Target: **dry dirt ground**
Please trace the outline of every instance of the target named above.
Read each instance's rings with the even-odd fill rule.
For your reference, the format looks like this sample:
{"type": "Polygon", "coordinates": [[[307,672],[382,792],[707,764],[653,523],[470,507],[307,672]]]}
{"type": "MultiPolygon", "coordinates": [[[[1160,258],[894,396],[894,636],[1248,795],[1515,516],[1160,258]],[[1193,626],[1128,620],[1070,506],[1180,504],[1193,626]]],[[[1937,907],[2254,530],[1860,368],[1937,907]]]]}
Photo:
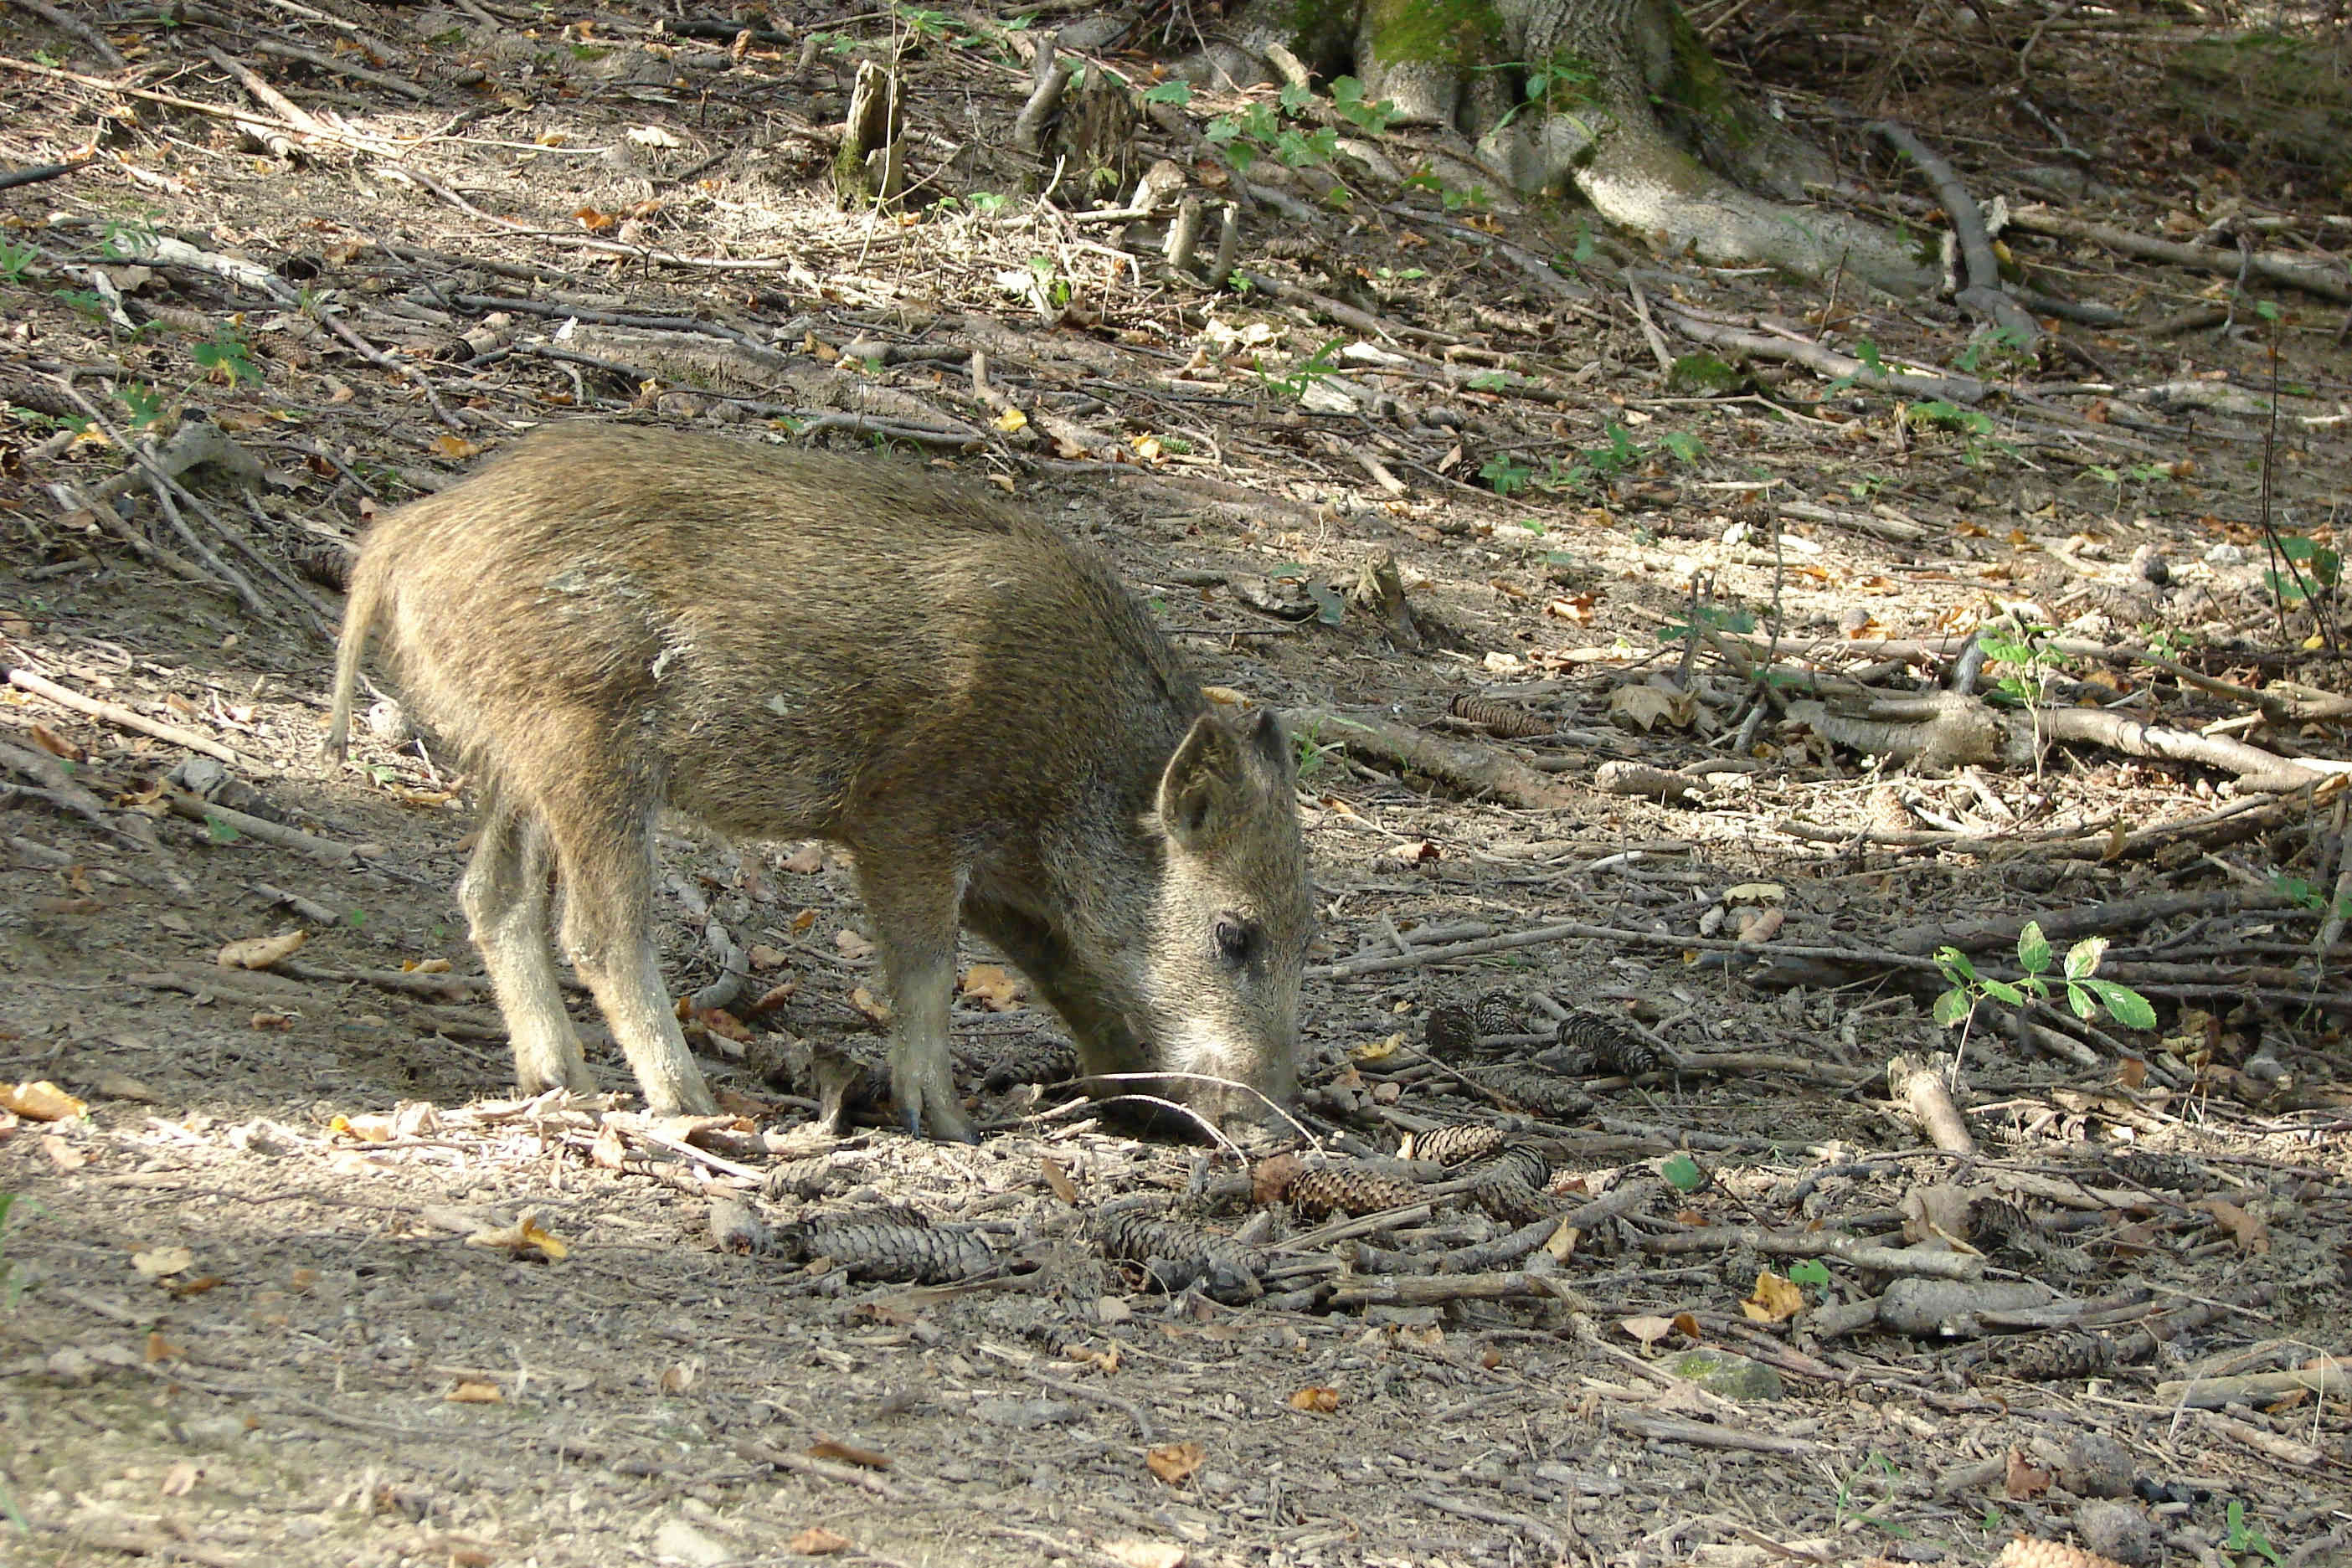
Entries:
{"type": "MultiPolygon", "coordinates": [[[[757,29],[675,8],[236,3],[0,9],[0,169],[95,160],[0,196],[0,1562],[1489,1564],[2066,1560],[2057,1542],[2136,1563],[2341,1563],[2352,1528],[2341,918],[2345,830],[2332,530],[2347,498],[2340,302],[2011,230],[2032,287],[2116,312],[2027,357],[1979,343],[1956,310],[1634,255],[1563,212],[1351,176],[1255,164],[1231,287],[1160,275],[1156,232],[1039,204],[1048,168],[1010,149],[1038,31],[959,13],[772,7],[757,29]],[[471,819],[465,784],[385,706],[346,768],[316,760],[341,561],[370,514],[440,486],[535,422],[586,414],[857,444],[989,476],[1107,549],[1213,684],[1303,716],[1305,811],[1327,934],[1308,990],[1305,1133],[1242,1152],[1134,1136],[1055,1087],[1056,1026],[981,971],[958,1009],[982,1144],[917,1145],[861,1098],[871,957],[842,868],[818,848],[665,836],[666,973],[681,996],[751,969],[695,1035],[730,1116],[648,1124],[608,1049],[603,1102],[506,1100],[506,1044],[450,896],[471,819]],[[2176,737],[1898,763],[1811,700],[1947,689],[1979,627],[2011,643],[1951,700],[1990,721],[2120,713],[2176,737]],[[2031,918],[2156,1004],[2157,1029],[1988,1005],[1966,1039],[1932,1019],[1941,943],[2008,979],[2031,918]],[[1967,407],[1748,357],[1720,384],[1664,383],[1642,310],[1987,380],[1967,407]],[[828,174],[855,65],[897,52],[908,80],[906,213],[843,213],[828,174]],[[2324,616],[2265,587],[2282,538],[2324,616]],[[229,968],[225,946],[299,930],[302,946],[229,968]],[[1432,1134],[1489,1140],[1465,1178],[1432,1134]],[[1681,771],[1626,795],[1612,763],[1681,771]]],[[[2352,229],[2321,183],[2166,110],[2157,13],[2087,10],[2047,36],[2018,110],[2011,64],[1968,28],[1730,8],[1717,47],[1805,75],[1769,83],[1793,119],[1843,149],[1872,211],[1932,225],[1925,192],[1830,110],[1840,93],[1914,122],[1975,187],[2157,236],[2286,256],[2341,282],[2352,229]]],[[[1205,93],[1139,133],[1207,202],[1245,193],[1199,133],[1243,102],[1205,93]]]]}

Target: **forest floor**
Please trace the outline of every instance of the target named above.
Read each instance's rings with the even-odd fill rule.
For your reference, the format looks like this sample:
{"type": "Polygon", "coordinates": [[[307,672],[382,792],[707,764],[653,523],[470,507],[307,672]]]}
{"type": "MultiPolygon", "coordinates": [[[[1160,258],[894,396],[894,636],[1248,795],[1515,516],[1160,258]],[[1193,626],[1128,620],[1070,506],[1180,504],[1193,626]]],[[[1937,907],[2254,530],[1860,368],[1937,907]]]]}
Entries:
{"type": "Polygon", "coordinates": [[[1128,221],[1038,200],[1054,170],[1012,144],[1040,34],[957,14],[775,4],[753,30],[654,5],[189,4],[2,9],[0,169],[91,161],[0,198],[0,1560],[26,1563],[1485,1564],[2037,1560],[2015,1543],[2069,1542],[2127,1563],[2341,1563],[2352,1535],[2352,1115],[2345,1077],[2347,821],[2336,528],[2352,493],[2341,199],[2173,107],[2165,62],[2194,30],[2128,3],[2051,22],[2024,74],[1969,14],[1905,30],[1841,8],[1718,7],[1717,49],[1844,161],[1864,210],[1940,234],[1928,187],[1835,110],[1852,98],[1947,150],[2034,290],[2084,306],[2032,347],[1978,338],[1954,306],[1640,255],[1563,209],[1272,153],[1237,173],[1207,134],[1275,96],[1163,92],[1109,201],[1165,156],[1183,198],[1241,207],[1226,287],[1160,266],[1168,208],[1128,221]],[[871,1049],[872,946],[837,858],[665,830],[661,941],[726,1117],[649,1121],[609,1043],[591,1052],[610,1095],[511,1100],[504,1034],[451,897],[472,817],[464,781],[381,703],[348,766],[319,760],[338,583],[368,517],[445,485],[537,423],[590,415],[895,451],[991,478],[1107,549],[1214,686],[1292,715],[1324,932],[1306,994],[1305,1134],[1278,1158],[1131,1136],[1068,1094],[1058,1026],[972,948],[958,1013],[981,1143],[915,1143],[834,1061],[871,1049]],[[2155,1027],[1988,998],[1962,1034],[1935,1019],[1942,946],[2009,982],[2030,921],[2155,1007],[2155,1027]],[[832,172],[856,62],[897,55],[906,81],[904,212],[843,211],[832,172]],[[2201,249],[2159,261],[2078,223],[2201,249]]]}

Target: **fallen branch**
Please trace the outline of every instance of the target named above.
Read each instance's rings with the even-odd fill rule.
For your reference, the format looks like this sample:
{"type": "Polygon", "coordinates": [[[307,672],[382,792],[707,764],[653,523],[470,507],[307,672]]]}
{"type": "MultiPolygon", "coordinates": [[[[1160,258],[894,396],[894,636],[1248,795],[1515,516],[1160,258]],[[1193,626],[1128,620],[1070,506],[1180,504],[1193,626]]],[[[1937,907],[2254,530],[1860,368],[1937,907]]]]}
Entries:
{"type": "Polygon", "coordinates": [[[76,712],[209,756],[255,774],[268,774],[277,771],[266,764],[244,757],[228,747],[200,734],[149,718],[121,705],[89,697],[25,669],[12,667],[5,670],[6,684],[76,712]]]}
{"type": "Polygon", "coordinates": [[[295,850],[331,864],[347,864],[362,856],[358,847],[326,840],[285,825],[212,803],[184,790],[167,789],[165,797],[172,810],[178,815],[204,824],[218,841],[227,842],[241,835],[279,847],[295,850]]]}
{"type": "Polygon", "coordinates": [[[2223,249],[2158,239],[2074,217],[2038,204],[2011,211],[2011,225],[2031,232],[2084,240],[2134,256],[2233,278],[2247,273],[2339,303],[2352,303],[2352,284],[2307,265],[2266,253],[2223,249]]]}
{"type": "Polygon", "coordinates": [[[1874,121],[1868,130],[1909,158],[1929,180],[1958,245],[1961,277],[1954,298],[1972,315],[2014,335],[2019,348],[2030,353],[2042,339],[2041,329],[2029,312],[2003,291],[1995,254],[1979,209],[1949,162],[1927,148],[1909,130],[1889,121],[1874,121]]]}
{"type": "Polygon", "coordinates": [[[1690,339],[1754,357],[1798,363],[1830,379],[1910,397],[1937,399],[1958,403],[1976,403],[1990,394],[1987,383],[1974,377],[1872,369],[1864,362],[1814,343],[1703,320],[1677,309],[1672,303],[1661,299],[1655,308],[1664,321],[1690,339]]]}
{"type": "Polygon", "coordinates": [[[414,83],[341,60],[331,55],[269,39],[256,40],[252,47],[258,53],[296,61],[326,72],[341,75],[417,102],[431,102],[431,94],[414,83]]]}
{"type": "Polygon", "coordinates": [[[1578,803],[1580,796],[1526,765],[1491,748],[1442,739],[1416,727],[1318,708],[1286,709],[1283,717],[1291,733],[1315,743],[1336,743],[1348,749],[1418,770],[1458,787],[1501,799],[1507,803],[1532,810],[1561,810],[1578,803]]]}
{"type": "Polygon", "coordinates": [[[1897,1054],[1889,1063],[1887,1077],[1892,1100],[1906,1107],[1937,1148],[1958,1155],[1973,1155],[1977,1147],[1962,1116],[1953,1102],[1941,1073],[1930,1065],[1909,1054],[1897,1054]]]}

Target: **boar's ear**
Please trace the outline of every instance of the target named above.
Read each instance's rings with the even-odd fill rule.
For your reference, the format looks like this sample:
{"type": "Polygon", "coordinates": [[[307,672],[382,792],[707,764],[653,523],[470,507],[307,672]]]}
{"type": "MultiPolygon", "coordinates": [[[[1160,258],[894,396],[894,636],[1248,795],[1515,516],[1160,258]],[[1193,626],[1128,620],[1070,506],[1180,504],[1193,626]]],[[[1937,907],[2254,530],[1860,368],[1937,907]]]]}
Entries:
{"type": "Polygon", "coordinates": [[[1230,730],[1211,712],[1200,715],[1168,762],[1159,789],[1159,810],[1164,830],[1172,841],[1189,849],[1203,849],[1240,807],[1244,783],[1241,762],[1230,730]]]}
{"type": "Polygon", "coordinates": [[[1248,725],[1246,734],[1249,744],[1273,773],[1274,777],[1286,784],[1296,783],[1296,759],[1286,731],[1273,709],[1259,708],[1248,725]]]}

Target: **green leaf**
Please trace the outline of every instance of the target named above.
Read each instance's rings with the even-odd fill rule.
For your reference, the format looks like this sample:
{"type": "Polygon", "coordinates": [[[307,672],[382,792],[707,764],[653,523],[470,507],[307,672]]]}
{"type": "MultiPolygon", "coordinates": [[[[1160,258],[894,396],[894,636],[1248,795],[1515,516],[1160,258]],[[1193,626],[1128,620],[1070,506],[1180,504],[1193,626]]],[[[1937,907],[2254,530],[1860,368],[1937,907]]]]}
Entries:
{"type": "Polygon", "coordinates": [[[1977,977],[1972,961],[1965,952],[1953,946],[1947,946],[1938,949],[1935,955],[1935,961],[1945,974],[1958,980],[1974,980],[1977,977]]]}
{"type": "Polygon", "coordinates": [[[2069,949],[2065,963],[2065,974],[2070,980],[2081,979],[2094,973],[2098,967],[2108,946],[2108,939],[2104,936],[2092,936],[2079,941],[2069,949]]]}
{"type": "Polygon", "coordinates": [[[1679,1191],[1686,1194],[1696,1190],[1706,1184],[1706,1176],[1688,1154],[1677,1154],[1665,1160],[1660,1168],[1660,1175],[1679,1191]]]}
{"type": "Polygon", "coordinates": [[[237,829],[223,818],[207,813],[205,819],[207,833],[213,842],[225,845],[237,841],[240,836],[237,829]]]}
{"type": "Polygon", "coordinates": [[[2078,1019],[2087,1021],[2096,1017],[2099,1004],[2091,992],[2082,984],[2071,979],[2066,984],[2066,994],[2069,1006],[2078,1019]]]}
{"type": "Polygon", "coordinates": [[[2013,1006],[2023,1006],[2027,998],[2018,987],[1997,979],[1986,978],[1981,982],[1987,993],[1998,999],[2013,1006]]]}
{"type": "Polygon", "coordinates": [[[1797,1261],[1789,1268],[1786,1276],[1792,1283],[1818,1288],[1825,1287],[1830,1283],[1831,1276],[1824,1263],[1820,1259],[1804,1259],[1797,1261]]]}
{"type": "Polygon", "coordinates": [[[2030,973],[2038,973],[2049,967],[2052,956],[2051,947],[2038,921],[2027,923],[2021,933],[2017,948],[2021,967],[2030,973]]]}
{"type": "Polygon", "coordinates": [[[2135,1030],[2152,1030],[2158,1027],[2154,1007],[2146,997],[2128,987],[2115,981],[2088,977],[2080,983],[2100,998],[2117,1024],[2135,1030]]]}
{"type": "Polygon", "coordinates": [[[1938,1026],[1948,1028],[1956,1027],[1969,1017],[1972,1009],[1972,999],[1965,989],[1955,988],[1940,994],[1934,1003],[1932,1018],[1938,1026]]]}
{"type": "Polygon", "coordinates": [[[1142,98],[1146,103],[1167,104],[1181,107],[1189,105],[1192,97],[1192,89],[1190,83],[1181,79],[1173,79],[1155,86],[1143,93],[1142,98]]]}
{"type": "Polygon", "coordinates": [[[1322,623],[1336,627],[1343,622],[1345,616],[1344,600],[1327,582],[1311,579],[1305,585],[1306,591],[1318,605],[1318,618],[1322,623]]]}

